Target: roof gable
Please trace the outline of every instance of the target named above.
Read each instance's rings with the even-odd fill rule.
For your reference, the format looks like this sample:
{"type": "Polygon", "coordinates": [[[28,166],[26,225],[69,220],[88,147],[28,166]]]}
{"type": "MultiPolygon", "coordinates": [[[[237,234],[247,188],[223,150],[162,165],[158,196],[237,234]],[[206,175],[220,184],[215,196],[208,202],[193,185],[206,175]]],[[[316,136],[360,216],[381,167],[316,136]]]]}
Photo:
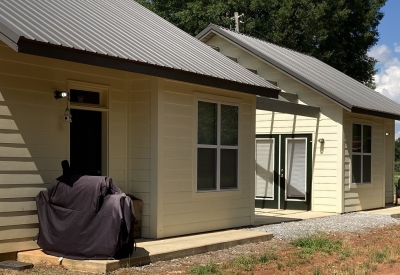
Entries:
{"type": "Polygon", "coordinates": [[[277,97],[278,89],[263,79],[247,71],[243,68],[142,6],[133,0],[94,0],[83,1],[79,0],[54,0],[50,1],[42,0],[33,1],[17,0],[0,0],[0,39],[19,52],[37,55],[129,71],[153,75],[193,83],[238,91],[277,97]]]}
{"type": "Polygon", "coordinates": [[[267,42],[247,35],[241,34],[212,24],[196,36],[201,41],[206,42],[215,35],[219,35],[227,40],[257,57],[261,60],[269,64],[327,97],[344,108],[352,112],[366,114],[394,119],[400,119],[400,105],[377,92],[319,60],[313,57],[285,48],[267,42]]]}

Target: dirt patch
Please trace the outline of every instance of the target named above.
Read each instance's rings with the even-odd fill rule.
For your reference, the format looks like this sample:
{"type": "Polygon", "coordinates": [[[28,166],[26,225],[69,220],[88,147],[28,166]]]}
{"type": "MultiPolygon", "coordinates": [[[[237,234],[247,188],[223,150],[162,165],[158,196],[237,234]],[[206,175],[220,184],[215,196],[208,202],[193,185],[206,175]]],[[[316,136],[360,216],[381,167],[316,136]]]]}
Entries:
{"type": "MultiPolygon", "coordinates": [[[[109,275],[154,274],[230,274],[245,275],[249,274],[264,275],[277,275],[304,274],[321,275],[325,274],[348,275],[361,275],[374,274],[381,275],[400,274],[400,224],[357,234],[353,233],[321,235],[302,239],[302,242],[291,243],[286,241],[273,240],[265,242],[237,246],[229,249],[207,253],[175,260],[155,263],[147,266],[121,269],[114,271],[109,275]]],[[[44,265],[37,265],[31,270],[21,272],[6,270],[0,270],[0,274],[14,275],[25,274],[55,274],[59,275],[90,274],[67,270],[57,266],[44,265]]]]}

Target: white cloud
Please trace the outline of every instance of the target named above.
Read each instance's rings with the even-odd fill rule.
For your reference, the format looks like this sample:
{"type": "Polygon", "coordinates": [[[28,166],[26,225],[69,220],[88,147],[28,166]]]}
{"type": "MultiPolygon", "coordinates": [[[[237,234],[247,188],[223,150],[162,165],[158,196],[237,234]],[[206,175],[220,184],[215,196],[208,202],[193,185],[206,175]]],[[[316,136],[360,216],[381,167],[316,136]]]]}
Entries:
{"type": "Polygon", "coordinates": [[[384,63],[390,60],[391,55],[391,51],[388,46],[387,47],[384,43],[383,45],[377,45],[372,48],[371,49],[368,53],[368,55],[378,60],[379,63],[384,63]]]}
{"type": "MultiPolygon", "coordinates": [[[[400,103],[400,61],[398,57],[396,57],[400,51],[400,46],[396,42],[393,47],[394,47],[394,53],[385,45],[378,45],[372,48],[368,55],[375,58],[379,61],[378,64],[380,68],[376,75],[374,77],[376,86],[376,90],[387,97],[399,103],[400,103]]],[[[400,138],[400,121],[396,121],[395,124],[396,131],[395,135],[395,139],[400,138]]]]}
{"type": "Polygon", "coordinates": [[[400,104],[400,62],[399,64],[395,64],[387,66],[381,69],[379,73],[375,75],[375,82],[377,87],[376,90],[382,94],[394,100],[400,104]]]}
{"type": "MultiPolygon", "coordinates": [[[[374,77],[376,85],[376,90],[387,97],[399,103],[400,103],[400,62],[398,58],[394,56],[390,49],[385,45],[377,45],[371,49],[369,55],[381,61],[381,67],[378,73],[374,77]]],[[[397,44],[394,45],[396,50],[397,44]]]]}
{"type": "Polygon", "coordinates": [[[396,42],[394,45],[394,51],[400,53],[400,44],[399,46],[396,42]]]}

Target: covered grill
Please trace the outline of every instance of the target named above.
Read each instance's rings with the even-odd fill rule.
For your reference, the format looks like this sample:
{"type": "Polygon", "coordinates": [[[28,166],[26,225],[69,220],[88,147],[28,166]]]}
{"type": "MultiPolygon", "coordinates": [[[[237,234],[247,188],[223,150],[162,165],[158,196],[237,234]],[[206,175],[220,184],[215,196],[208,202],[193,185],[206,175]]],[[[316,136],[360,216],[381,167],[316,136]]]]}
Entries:
{"type": "Polygon", "coordinates": [[[132,254],[134,247],[133,227],[135,219],[134,211],[131,199],[124,194],[113,182],[111,178],[102,176],[81,176],[64,174],[53,182],[46,191],[41,191],[36,198],[39,220],[39,231],[38,244],[47,254],[74,259],[105,259],[126,257],[132,254]]]}

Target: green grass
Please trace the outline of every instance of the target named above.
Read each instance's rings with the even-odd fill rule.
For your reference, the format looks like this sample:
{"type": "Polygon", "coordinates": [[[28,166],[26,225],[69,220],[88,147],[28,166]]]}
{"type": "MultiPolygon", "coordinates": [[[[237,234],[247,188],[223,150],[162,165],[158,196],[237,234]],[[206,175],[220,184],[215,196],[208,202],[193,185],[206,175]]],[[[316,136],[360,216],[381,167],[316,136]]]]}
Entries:
{"type": "Polygon", "coordinates": [[[252,271],[257,264],[263,264],[267,263],[272,260],[277,260],[277,257],[274,251],[269,252],[265,253],[258,257],[254,256],[241,256],[234,261],[233,266],[234,267],[238,269],[246,271],[252,271]]]}
{"type": "Polygon", "coordinates": [[[339,240],[332,240],[328,238],[319,236],[313,236],[311,237],[305,237],[292,241],[291,244],[302,249],[303,252],[307,253],[324,252],[330,254],[333,252],[341,252],[342,250],[342,242],[339,240]]]}
{"type": "Polygon", "coordinates": [[[312,270],[312,274],[315,275],[323,275],[323,274],[319,267],[313,267],[312,270]]]}
{"type": "Polygon", "coordinates": [[[208,263],[210,264],[202,265],[197,265],[191,268],[190,271],[191,274],[200,275],[219,274],[220,274],[220,271],[218,265],[213,263],[208,263]]]}
{"type": "Polygon", "coordinates": [[[242,270],[247,271],[252,271],[257,263],[257,259],[255,257],[251,257],[239,256],[241,257],[237,258],[234,264],[235,267],[242,270]]]}
{"type": "Polygon", "coordinates": [[[258,260],[260,264],[261,263],[266,263],[270,261],[271,260],[277,260],[277,256],[274,251],[272,251],[270,252],[264,253],[264,254],[260,256],[258,260]]]}
{"type": "Polygon", "coordinates": [[[374,251],[370,254],[370,258],[372,262],[381,263],[382,263],[389,260],[391,255],[390,250],[386,247],[380,251],[374,251]]]}
{"type": "Polygon", "coordinates": [[[229,268],[233,268],[245,271],[253,271],[255,266],[258,264],[263,264],[267,263],[272,260],[277,260],[277,256],[274,251],[270,251],[265,253],[258,257],[253,255],[251,256],[243,256],[245,255],[240,256],[235,260],[227,265],[220,268],[217,264],[211,263],[204,265],[197,265],[191,268],[190,271],[191,274],[200,275],[221,274],[221,269],[223,270],[226,266],[229,270],[229,268]]]}

